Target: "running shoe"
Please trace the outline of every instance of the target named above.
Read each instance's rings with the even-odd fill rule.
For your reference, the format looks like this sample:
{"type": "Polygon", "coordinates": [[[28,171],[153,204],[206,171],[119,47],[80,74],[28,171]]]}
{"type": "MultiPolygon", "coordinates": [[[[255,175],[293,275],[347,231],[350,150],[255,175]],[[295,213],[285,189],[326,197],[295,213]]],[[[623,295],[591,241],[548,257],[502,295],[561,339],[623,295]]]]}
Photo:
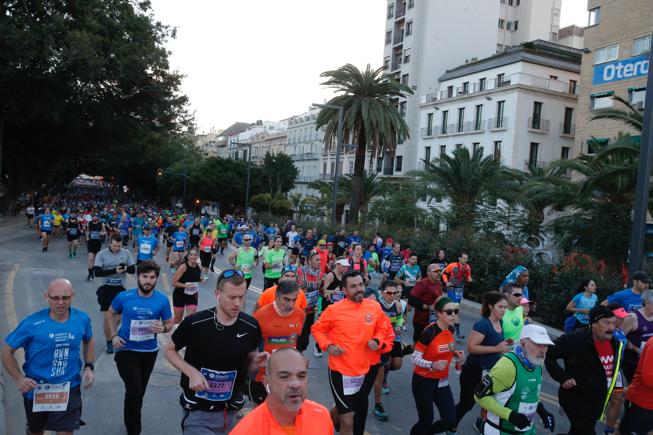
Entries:
{"type": "Polygon", "coordinates": [[[387,395],[390,394],[390,389],[385,382],[382,387],[382,393],[383,395],[387,395]]]}
{"type": "Polygon", "coordinates": [[[321,358],[323,355],[321,349],[316,345],[315,344],[313,353],[314,357],[319,358],[321,358]]]}
{"type": "Polygon", "coordinates": [[[113,354],[115,352],[113,346],[111,342],[108,342],[106,348],[106,353],[109,354],[113,354]]]}
{"type": "Polygon", "coordinates": [[[408,329],[406,324],[405,323],[402,327],[402,331],[407,331],[408,329]]]}
{"type": "Polygon", "coordinates": [[[374,416],[380,421],[387,421],[389,417],[385,410],[384,409],[382,404],[380,403],[376,403],[374,409],[374,416]]]}

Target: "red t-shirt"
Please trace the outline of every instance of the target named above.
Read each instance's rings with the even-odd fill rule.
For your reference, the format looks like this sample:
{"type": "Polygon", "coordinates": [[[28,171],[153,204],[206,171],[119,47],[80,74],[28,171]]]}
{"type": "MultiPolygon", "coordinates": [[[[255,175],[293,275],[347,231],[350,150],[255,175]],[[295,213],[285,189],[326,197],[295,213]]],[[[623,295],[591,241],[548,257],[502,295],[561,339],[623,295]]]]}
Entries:
{"type": "Polygon", "coordinates": [[[653,338],[649,338],[640,356],[633,380],[628,390],[626,399],[644,409],[653,410],[653,338]]]}
{"type": "MultiPolygon", "coordinates": [[[[432,305],[443,293],[441,281],[433,282],[427,277],[418,281],[411,291],[410,296],[414,297],[427,305],[432,305]]],[[[416,309],[414,314],[413,321],[414,324],[423,325],[429,324],[429,310],[416,309]]]]}
{"type": "Polygon", "coordinates": [[[594,345],[604,369],[608,382],[612,379],[614,372],[615,359],[614,356],[614,350],[610,340],[596,341],[595,339],[594,345]]]}

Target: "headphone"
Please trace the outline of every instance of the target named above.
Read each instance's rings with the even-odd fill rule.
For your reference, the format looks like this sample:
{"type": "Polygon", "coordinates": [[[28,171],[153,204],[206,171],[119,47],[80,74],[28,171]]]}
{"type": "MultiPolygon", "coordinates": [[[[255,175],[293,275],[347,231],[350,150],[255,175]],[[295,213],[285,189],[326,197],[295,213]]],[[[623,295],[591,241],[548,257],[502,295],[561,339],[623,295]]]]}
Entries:
{"type": "Polygon", "coordinates": [[[270,389],[268,383],[267,385],[266,383],[265,388],[268,394],[270,394],[270,389]]]}

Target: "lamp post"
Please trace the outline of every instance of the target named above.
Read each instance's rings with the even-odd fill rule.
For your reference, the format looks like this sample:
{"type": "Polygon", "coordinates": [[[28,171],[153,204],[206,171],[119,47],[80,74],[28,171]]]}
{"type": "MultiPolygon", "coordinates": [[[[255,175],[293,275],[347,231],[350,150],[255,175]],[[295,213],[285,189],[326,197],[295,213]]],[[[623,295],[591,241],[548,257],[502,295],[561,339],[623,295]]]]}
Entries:
{"type": "Polygon", "coordinates": [[[334,175],[333,195],[332,214],[332,221],[333,225],[337,225],[337,199],[339,176],[339,168],[340,154],[343,142],[344,107],[342,106],[327,104],[313,104],[314,107],[324,108],[338,110],[338,117],[337,138],[335,162],[334,175]]]}
{"type": "Polygon", "coordinates": [[[188,176],[186,167],[183,173],[171,172],[164,171],[163,169],[158,169],[157,172],[157,178],[161,178],[166,175],[170,175],[179,176],[183,177],[183,185],[182,204],[182,208],[183,208],[185,204],[186,190],[188,176]]]}
{"type": "MultiPolygon", "coordinates": [[[[653,157],[653,120],[653,68],[649,67],[647,81],[647,90],[645,100],[644,122],[640,145],[640,152],[635,197],[629,259],[629,283],[632,283],[632,277],[635,271],[639,270],[643,265],[646,234],[646,220],[648,205],[648,199],[650,186],[651,168],[653,157]]],[[[649,65],[653,64],[653,50],[649,50],[649,65]]]]}
{"type": "Polygon", "coordinates": [[[232,146],[233,145],[240,147],[247,147],[248,151],[246,183],[245,211],[246,218],[248,215],[249,202],[250,184],[251,162],[251,154],[252,144],[251,142],[245,143],[236,142],[232,142],[232,146]]]}

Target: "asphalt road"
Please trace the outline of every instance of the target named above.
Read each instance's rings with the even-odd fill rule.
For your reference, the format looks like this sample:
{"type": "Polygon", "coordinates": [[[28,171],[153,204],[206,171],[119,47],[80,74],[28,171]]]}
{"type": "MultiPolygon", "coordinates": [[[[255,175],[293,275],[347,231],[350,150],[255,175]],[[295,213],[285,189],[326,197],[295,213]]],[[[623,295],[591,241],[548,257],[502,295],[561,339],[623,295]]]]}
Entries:
{"type": "MultiPolygon", "coordinates": [[[[88,424],[78,432],[84,434],[121,435],[126,433],[122,423],[123,385],[118,375],[112,356],[104,353],[102,326],[102,317],[97,305],[95,291],[100,284],[98,280],[86,282],[86,249],[82,248],[74,260],[67,257],[67,242],[61,238],[52,242],[48,253],[42,253],[40,243],[34,231],[26,228],[23,218],[5,218],[0,224],[0,297],[2,301],[0,330],[3,338],[23,317],[47,305],[42,296],[48,282],[57,277],[64,277],[72,281],[76,294],[72,305],[89,313],[92,319],[94,335],[97,341],[95,370],[96,382],[92,388],[83,392],[83,420],[88,424]]],[[[160,352],[144,401],[143,412],[143,434],[180,434],[181,409],[178,404],[180,390],[178,372],[167,363],[160,352]]],[[[383,396],[384,405],[391,418],[386,422],[377,422],[372,413],[373,400],[370,396],[370,412],[367,422],[367,431],[371,434],[407,434],[417,418],[410,385],[412,365],[406,357],[402,369],[391,374],[389,380],[391,394],[383,396]]],[[[327,357],[315,358],[310,351],[306,353],[309,363],[309,398],[330,407],[333,403],[326,374],[327,357]]],[[[22,399],[12,380],[4,377],[7,434],[24,434],[25,421],[22,399]]],[[[558,421],[556,432],[566,432],[568,425],[567,418],[559,414],[556,397],[557,386],[547,375],[544,380],[542,397],[548,409],[555,414],[558,421]]],[[[200,309],[208,308],[215,303],[213,292],[217,275],[213,273],[209,280],[201,284],[200,309]]],[[[258,269],[247,297],[247,311],[251,312],[262,285],[262,275],[258,269]]],[[[479,412],[477,407],[465,417],[459,427],[459,434],[474,434],[473,422],[479,412]]],[[[164,266],[156,288],[171,297],[170,270],[164,266]]],[[[465,309],[462,313],[463,332],[468,333],[478,314],[465,309]]],[[[458,397],[459,392],[457,376],[452,368],[450,376],[454,397],[458,397]]],[[[217,259],[216,267],[227,268],[227,255],[217,259]]],[[[163,252],[156,258],[163,265],[163,252]]],[[[135,286],[136,280],[130,277],[130,285],[135,286]]],[[[539,425],[538,433],[546,433],[539,425]]],[[[413,336],[410,330],[404,337],[413,336]]],[[[165,341],[167,337],[162,336],[159,341],[165,341]]]]}

